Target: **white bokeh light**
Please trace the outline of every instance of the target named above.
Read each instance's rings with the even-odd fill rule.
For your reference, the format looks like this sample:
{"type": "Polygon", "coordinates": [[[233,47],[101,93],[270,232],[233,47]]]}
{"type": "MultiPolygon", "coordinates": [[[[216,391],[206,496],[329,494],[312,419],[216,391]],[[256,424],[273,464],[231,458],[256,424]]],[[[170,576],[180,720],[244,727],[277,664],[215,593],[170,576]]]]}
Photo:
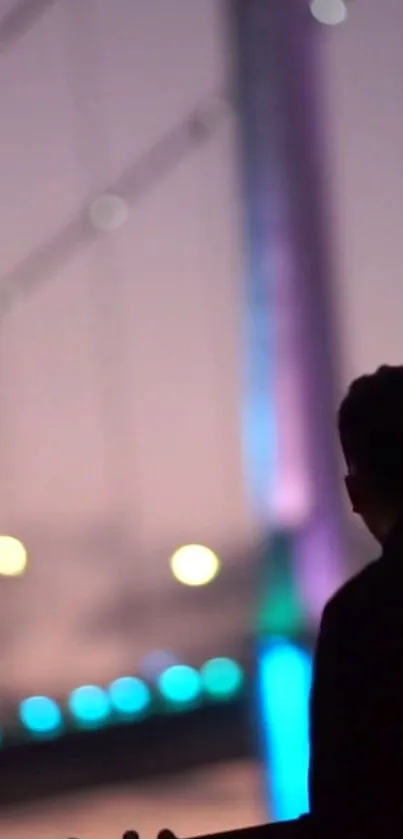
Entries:
{"type": "Polygon", "coordinates": [[[90,216],[91,222],[94,228],[102,232],[112,232],[118,230],[127,221],[129,212],[127,203],[119,196],[111,194],[103,194],[95,199],[92,203],[90,209],[90,216]]]}
{"type": "Polygon", "coordinates": [[[180,583],[190,586],[201,586],[209,583],[218,575],[220,568],[220,561],[217,555],[210,549],[202,545],[186,545],[178,549],[171,558],[170,564],[173,575],[180,583]]]}
{"type": "Polygon", "coordinates": [[[341,0],[311,0],[310,5],[310,10],[314,18],[320,23],[326,25],[337,25],[342,23],[346,20],[348,13],[348,9],[346,3],[341,0]]]}
{"type": "Polygon", "coordinates": [[[27,552],[23,544],[17,539],[13,537],[4,535],[0,535],[0,575],[10,577],[21,575],[26,569],[27,565],[27,552]]]}

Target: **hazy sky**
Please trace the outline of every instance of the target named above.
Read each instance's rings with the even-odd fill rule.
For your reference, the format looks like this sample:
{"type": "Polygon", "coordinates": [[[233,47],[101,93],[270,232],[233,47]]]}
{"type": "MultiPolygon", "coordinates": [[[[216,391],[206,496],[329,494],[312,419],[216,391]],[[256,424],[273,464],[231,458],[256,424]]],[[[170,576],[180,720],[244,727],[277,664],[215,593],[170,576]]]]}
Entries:
{"type": "Polygon", "coordinates": [[[401,93],[403,73],[403,52],[401,46],[403,27],[403,4],[398,0],[355,0],[351,3],[349,20],[343,25],[327,31],[323,47],[324,63],[323,83],[324,105],[327,117],[330,178],[333,192],[336,277],[335,293],[338,302],[344,379],[372,369],[384,362],[403,363],[403,242],[402,231],[403,209],[403,103],[401,93]]]}
{"type": "MultiPolygon", "coordinates": [[[[228,602],[181,602],[182,593],[171,579],[167,561],[170,551],[185,541],[205,541],[222,552],[229,570],[237,574],[256,531],[242,467],[242,308],[239,195],[233,117],[224,115],[212,137],[196,149],[185,143],[179,159],[142,191],[133,179],[138,161],[199,108],[210,107],[229,80],[221,0],[61,0],[10,47],[0,43],[1,161],[2,165],[0,271],[3,278],[31,287],[0,326],[0,527],[28,540],[32,571],[14,585],[0,583],[2,648],[0,679],[10,689],[64,688],[79,681],[110,676],[132,667],[150,646],[184,644],[183,619],[187,620],[186,654],[192,638],[196,656],[231,648],[245,630],[250,591],[240,607],[236,589],[228,587],[228,602]],[[87,214],[91,199],[107,188],[131,198],[129,221],[116,235],[93,240],[87,214]],[[160,610],[152,617],[148,603],[160,610]]],[[[355,0],[347,24],[323,33],[323,95],[335,262],[335,313],[340,329],[341,381],[383,362],[403,360],[402,312],[403,120],[401,103],[403,7],[401,0],[355,0]]]]}
{"type": "MultiPolygon", "coordinates": [[[[221,3],[214,0],[117,0],[60,0],[21,38],[1,52],[0,97],[2,112],[0,158],[2,166],[0,274],[15,287],[29,287],[0,326],[0,528],[25,538],[31,553],[31,569],[23,579],[0,584],[4,627],[0,679],[9,687],[56,688],[133,670],[148,649],[170,644],[179,654],[192,657],[224,652],[245,628],[246,589],[243,604],[189,600],[179,605],[183,592],[171,577],[168,564],[169,553],[185,542],[204,542],[221,552],[227,569],[243,561],[254,527],[243,477],[241,419],[241,309],[237,180],[235,172],[233,116],[225,113],[210,138],[203,144],[182,140],[190,118],[214,104],[228,81],[221,3]],[[106,189],[128,196],[131,206],[128,223],[114,235],[93,239],[87,216],[92,199],[106,189]],[[168,144],[168,162],[146,188],[137,182],[138,161],[179,128],[183,133],[168,144]]],[[[153,175],[156,165],[154,156],[147,170],[153,175]]]]}

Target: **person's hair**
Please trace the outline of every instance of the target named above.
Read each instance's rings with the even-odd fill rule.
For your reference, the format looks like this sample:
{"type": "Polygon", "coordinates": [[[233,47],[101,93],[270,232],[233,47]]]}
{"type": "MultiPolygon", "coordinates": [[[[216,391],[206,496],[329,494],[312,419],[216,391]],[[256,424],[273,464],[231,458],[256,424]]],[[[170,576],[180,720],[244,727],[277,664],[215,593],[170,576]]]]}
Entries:
{"type": "Polygon", "coordinates": [[[387,504],[403,503],[403,366],[388,366],[384,365],[372,374],[362,376],[353,382],[339,409],[338,424],[341,444],[348,467],[356,470],[368,484],[379,500],[387,504]]]}

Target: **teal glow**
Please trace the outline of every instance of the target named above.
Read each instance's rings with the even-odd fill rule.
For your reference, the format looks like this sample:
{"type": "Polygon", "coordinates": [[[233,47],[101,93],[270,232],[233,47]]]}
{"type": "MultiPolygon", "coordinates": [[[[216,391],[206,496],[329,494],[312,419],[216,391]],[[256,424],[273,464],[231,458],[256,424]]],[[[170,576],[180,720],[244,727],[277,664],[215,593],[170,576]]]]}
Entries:
{"type": "Polygon", "coordinates": [[[190,703],[196,700],[201,692],[201,679],[199,673],[194,669],[188,666],[182,665],[177,665],[169,668],[161,675],[158,681],[158,687],[163,697],[169,702],[173,704],[185,704],[190,703]]]}
{"type": "Polygon", "coordinates": [[[261,557],[262,567],[262,575],[260,583],[260,593],[256,629],[259,637],[292,637],[303,629],[305,624],[305,616],[295,583],[293,535],[280,531],[272,533],[266,544],[264,552],[261,557]]]}
{"type": "Polygon", "coordinates": [[[241,690],[244,680],[244,674],[240,665],[235,661],[229,658],[217,658],[207,661],[200,670],[203,688],[212,698],[226,700],[234,696],[241,690]]]}
{"type": "Polygon", "coordinates": [[[308,795],[307,786],[309,754],[308,708],[312,671],[311,657],[305,651],[285,642],[279,641],[272,644],[268,642],[261,649],[259,659],[259,688],[264,744],[267,753],[268,783],[268,795],[272,802],[275,819],[280,821],[297,818],[303,813],[308,811],[308,795]]]}
{"type": "Polygon", "coordinates": [[[68,705],[71,712],[78,722],[84,725],[93,725],[102,724],[109,716],[111,709],[109,698],[105,691],[100,687],[93,685],[85,685],[74,690],[69,697],[68,705]]]}
{"type": "Polygon", "coordinates": [[[61,728],[62,722],[62,713],[57,703],[51,698],[44,696],[32,696],[22,701],[19,708],[19,712],[20,718],[24,726],[31,732],[37,734],[49,734],[57,731],[61,728]]]}
{"type": "Polygon", "coordinates": [[[122,714],[129,715],[141,715],[146,711],[151,702],[151,694],[149,689],[145,682],[135,677],[122,677],[111,683],[109,687],[109,696],[112,704],[115,710],[122,714]]]}

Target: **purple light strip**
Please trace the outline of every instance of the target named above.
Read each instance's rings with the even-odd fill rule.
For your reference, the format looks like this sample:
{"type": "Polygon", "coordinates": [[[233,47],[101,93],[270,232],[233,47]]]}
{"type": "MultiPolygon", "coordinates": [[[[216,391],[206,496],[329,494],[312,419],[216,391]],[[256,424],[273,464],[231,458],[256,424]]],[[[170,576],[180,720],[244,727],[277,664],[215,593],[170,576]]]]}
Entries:
{"type": "Polygon", "coordinates": [[[342,580],[342,522],[334,444],[332,347],[329,310],[326,295],[330,272],[324,222],[324,208],[318,178],[320,162],[316,140],[316,100],[314,96],[313,37],[318,34],[312,18],[306,14],[306,1],[262,0],[236,0],[236,8],[244,135],[247,215],[250,263],[249,279],[254,291],[250,306],[252,333],[263,323],[268,334],[266,364],[255,367],[254,399],[261,408],[263,395],[267,406],[258,413],[263,420],[250,436],[257,444],[255,453],[264,461],[264,470],[257,471],[259,457],[249,460],[258,477],[255,494],[262,500],[272,524],[285,526],[296,532],[296,575],[306,607],[315,621],[326,599],[342,580]],[[261,436],[266,434],[266,444],[260,450],[261,436]]]}
{"type": "Polygon", "coordinates": [[[277,292],[272,296],[273,340],[274,350],[273,373],[273,389],[272,396],[275,406],[277,432],[276,437],[277,448],[274,475],[271,487],[272,493],[269,500],[275,525],[281,528],[289,528],[293,530],[303,525],[312,513],[314,488],[312,483],[307,456],[307,437],[300,366],[301,350],[300,329],[293,291],[294,280],[292,260],[287,240],[283,237],[278,236],[276,252],[272,254],[273,270],[277,292]]]}

